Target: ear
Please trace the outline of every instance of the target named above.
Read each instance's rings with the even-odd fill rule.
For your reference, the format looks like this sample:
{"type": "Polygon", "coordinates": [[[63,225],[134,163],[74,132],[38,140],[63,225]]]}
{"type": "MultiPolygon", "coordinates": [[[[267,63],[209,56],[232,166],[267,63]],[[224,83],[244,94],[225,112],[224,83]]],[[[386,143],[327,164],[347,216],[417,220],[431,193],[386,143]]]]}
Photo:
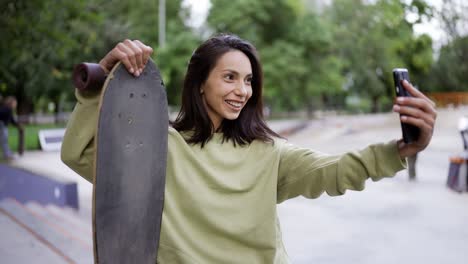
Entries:
{"type": "Polygon", "coordinates": [[[200,85],[199,90],[200,95],[203,95],[204,93],[204,83],[200,85]]]}

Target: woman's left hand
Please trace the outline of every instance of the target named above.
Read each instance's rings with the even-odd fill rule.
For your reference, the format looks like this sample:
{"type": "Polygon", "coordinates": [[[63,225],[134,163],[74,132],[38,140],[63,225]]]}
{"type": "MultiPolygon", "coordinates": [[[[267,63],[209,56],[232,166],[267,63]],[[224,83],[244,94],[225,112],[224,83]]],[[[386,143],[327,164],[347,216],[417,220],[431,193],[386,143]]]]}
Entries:
{"type": "Polygon", "coordinates": [[[398,143],[399,154],[402,159],[416,154],[426,148],[432,138],[437,112],[435,108],[435,103],[415,88],[408,82],[403,80],[403,87],[414,97],[397,97],[396,102],[393,107],[394,112],[400,113],[400,119],[402,123],[410,124],[419,128],[420,132],[418,140],[407,144],[401,139],[398,143]]]}

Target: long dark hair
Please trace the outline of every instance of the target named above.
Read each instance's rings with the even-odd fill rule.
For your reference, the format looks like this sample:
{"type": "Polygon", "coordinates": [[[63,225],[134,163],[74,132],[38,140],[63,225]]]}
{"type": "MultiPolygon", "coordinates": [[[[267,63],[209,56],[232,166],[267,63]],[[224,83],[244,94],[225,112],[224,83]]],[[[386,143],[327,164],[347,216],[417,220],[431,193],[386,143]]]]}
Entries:
{"type": "Polygon", "coordinates": [[[202,147],[212,136],[214,132],[223,132],[223,141],[233,140],[234,144],[244,145],[249,144],[254,140],[260,140],[266,142],[273,142],[273,137],[281,137],[270,129],[264,120],[263,113],[262,93],[263,77],[263,72],[257,51],[253,45],[235,35],[229,34],[221,34],[210,38],[198,47],[194,52],[190,60],[185,77],[182,98],[182,105],[178,116],[172,125],[177,131],[192,131],[186,142],[193,144],[200,143],[202,147]],[[211,121],[205,108],[200,92],[200,88],[207,79],[211,70],[215,67],[218,60],[223,54],[233,50],[238,50],[242,52],[249,58],[252,69],[252,95],[242,110],[238,118],[234,120],[224,119],[217,131],[214,131],[214,126],[211,121]]]}

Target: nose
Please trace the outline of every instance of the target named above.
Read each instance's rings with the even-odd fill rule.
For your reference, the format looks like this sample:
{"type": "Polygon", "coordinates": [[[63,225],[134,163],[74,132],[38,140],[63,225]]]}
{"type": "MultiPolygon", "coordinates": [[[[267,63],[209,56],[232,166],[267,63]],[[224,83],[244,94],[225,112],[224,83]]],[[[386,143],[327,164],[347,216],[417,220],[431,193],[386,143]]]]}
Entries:
{"type": "Polygon", "coordinates": [[[235,90],[235,94],[242,97],[246,97],[247,96],[249,87],[243,82],[242,83],[241,81],[235,90]]]}

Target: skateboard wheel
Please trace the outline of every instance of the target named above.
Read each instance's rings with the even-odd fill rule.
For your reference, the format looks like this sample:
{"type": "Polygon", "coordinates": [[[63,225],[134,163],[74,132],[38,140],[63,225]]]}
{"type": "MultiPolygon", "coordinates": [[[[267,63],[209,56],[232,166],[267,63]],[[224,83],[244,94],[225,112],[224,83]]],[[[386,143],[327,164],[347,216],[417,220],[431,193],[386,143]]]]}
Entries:
{"type": "Polygon", "coordinates": [[[101,89],[104,83],[107,76],[104,71],[99,64],[93,63],[80,63],[74,67],[72,79],[74,87],[82,91],[86,91],[99,90],[101,89]]]}

